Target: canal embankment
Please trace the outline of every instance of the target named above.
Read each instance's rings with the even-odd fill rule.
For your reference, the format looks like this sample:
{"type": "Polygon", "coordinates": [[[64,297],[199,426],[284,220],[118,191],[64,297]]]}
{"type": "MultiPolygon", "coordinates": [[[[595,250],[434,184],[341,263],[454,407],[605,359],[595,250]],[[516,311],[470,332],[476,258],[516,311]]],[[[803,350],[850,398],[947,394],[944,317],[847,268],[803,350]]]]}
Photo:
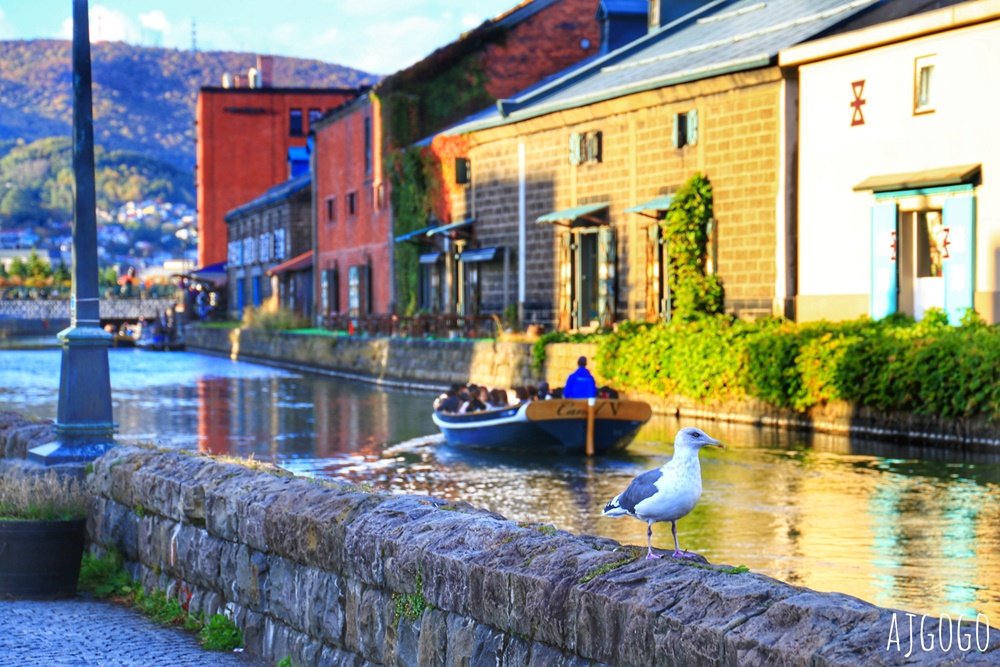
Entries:
{"type": "MultiPolygon", "coordinates": [[[[594,360],[600,350],[595,343],[551,343],[546,346],[544,364],[538,369],[531,343],[483,341],[381,338],[241,329],[192,327],[185,331],[189,349],[244,360],[321,373],[389,386],[438,391],[453,383],[507,387],[534,384],[544,380],[554,387],[562,385],[581,355],[594,360]]],[[[778,407],[761,399],[745,398],[738,400],[701,400],[677,394],[665,396],[632,390],[621,394],[650,403],[655,413],[691,419],[706,419],[788,429],[807,430],[885,440],[901,440],[944,446],[994,450],[1000,446],[1000,437],[995,420],[987,416],[955,418],[890,409],[879,409],[846,400],[829,400],[802,410],[778,407]]],[[[596,364],[590,364],[599,385],[617,386],[597,372],[596,364]]]]}
{"type": "MultiPolygon", "coordinates": [[[[566,533],[544,525],[513,522],[461,502],[375,492],[358,486],[297,478],[265,464],[234,463],[206,456],[120,446],[88,466],[87,483],[94,495],[88,518],[88,540],[91,550],[117,549],[134,577],[148,589],[161,589],[191,613],[226,614],[242,628],[248,650],[276,662],[288,656],[298,665],[508,665],[512,667],[699,665],[892,665],[997,664],[1000,634],[982,619],[958,626],[946,618],[943,637],[957,637],[947,648],[910,633],[907,613],[878,607],[846,595],[811,591],[738,568],[644,558],[644,548],[623,547],[611,539],[566,533]]],[[[0,434],[5,452],[10,435],[20,433],[28,448],[52,436],[50,431],[28,439],[25,429],[37,427],[8,417],[0,434]]],[[[939,618],[927,618],[922,632],[938,632],[939,618]]]]}

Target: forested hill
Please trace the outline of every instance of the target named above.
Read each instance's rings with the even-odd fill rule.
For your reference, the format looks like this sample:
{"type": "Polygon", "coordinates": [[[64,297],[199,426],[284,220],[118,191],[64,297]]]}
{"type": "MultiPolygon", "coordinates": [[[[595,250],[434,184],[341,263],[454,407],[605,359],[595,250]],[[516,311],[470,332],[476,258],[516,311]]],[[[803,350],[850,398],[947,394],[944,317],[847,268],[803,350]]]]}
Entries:
{"type": "MultiPolygon", "coordinates": [[[[48,220],[67,221],[72,218],[73,190],[71,137],[56,137],[39,140],[27,145],[18,145],[14,142],[0,141],[0,227],[23,227],[44,225],[48,220]]],[[[195,202],[194,183],[189,170],[183,170],[168,163],[131,151],[106,151],[99,144],[95,151],[95,170],[97,205],[99,209],[112,210],[126,202],[150,199],[194,206],[195,202]]]]}
{"type": "MultiPolygon", "coordinates": [[[[199,87],[220,84],[223,73],[244,73],[256,64],[256,55],[248,53],[187,51],[144,47],[115,42],[92,44],[92,60],[94,87],[95,140],[110,152],[127,149],[190,171],[195,162],[194,116],[199,87]]],[[[63,40],[0,40],[0,142],[21,139],[28,144],[40,138],[70,135],[72,118],[71,42],[63,40]]],[[[287,87],[351,87],[373,83],[377,77],[347,67],[310,60],[274,56],[273,85],[287,87]]]]}

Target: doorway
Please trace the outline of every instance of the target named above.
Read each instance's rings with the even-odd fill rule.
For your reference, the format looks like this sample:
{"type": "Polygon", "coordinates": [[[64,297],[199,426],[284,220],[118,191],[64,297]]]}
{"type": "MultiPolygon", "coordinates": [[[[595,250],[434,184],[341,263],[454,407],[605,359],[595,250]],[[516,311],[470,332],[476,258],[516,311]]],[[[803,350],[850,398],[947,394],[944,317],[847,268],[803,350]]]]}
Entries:
{"type": "Polygon", "coordinates": [[[945,295],[944,260],[947,256],[947,234],[940,209],[901,212],[899,224],[899,310],[912,316],[918,321],[922,319],[927,311],[932,308],[945,309],[945,295]]]}

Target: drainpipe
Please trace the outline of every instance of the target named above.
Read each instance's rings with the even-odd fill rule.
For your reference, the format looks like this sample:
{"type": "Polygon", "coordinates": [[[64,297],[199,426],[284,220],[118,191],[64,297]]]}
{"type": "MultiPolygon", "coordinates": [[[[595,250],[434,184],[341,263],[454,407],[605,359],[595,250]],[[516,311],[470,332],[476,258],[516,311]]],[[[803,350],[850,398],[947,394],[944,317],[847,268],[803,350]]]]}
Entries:
{"type": "Polygon", "coordinates": [[[321,286],[318,245],[317,201],[318,191],[318,180],[315,139],[316,135],[310,127],[309,141],[308,139],[311,182],[311,228],[313,263],[313,283],[312,308],[314,325],[319,328],[323,327],[323,314],[319,311],[321,286]]]}
{"type": "Polygon", "coordinates": [[[525,158],[525,146],[524,142],[519,142],[518,147],[518,321],[523,329],[525,322],[526,278],[526,181],[525,158]]]}

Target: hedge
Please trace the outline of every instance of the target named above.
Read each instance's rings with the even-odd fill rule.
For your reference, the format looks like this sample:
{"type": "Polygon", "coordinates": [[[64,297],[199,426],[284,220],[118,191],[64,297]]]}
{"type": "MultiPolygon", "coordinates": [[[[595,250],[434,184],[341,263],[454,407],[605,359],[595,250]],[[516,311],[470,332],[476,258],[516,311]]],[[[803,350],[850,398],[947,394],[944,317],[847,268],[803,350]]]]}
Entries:
{"type": "Polygon", "coordinates": [[[1000,326],[986,326],[971,310],[960,326],[949,326],[945,314],[933,310],[918,323],[902,315],[875,321],[865,318],[840,323],[818,322],[800,324],[771,318],[750,323],[721,316],[667,324],[622,323],[617,332],[600,336],[597,357],[598,371],[619,389],[661,396],[682,395],[705,403],[758,399],[776,407],[802,411],[838,399],[887,411],[894,410],[950,418],[1000,415],[1000,326]]]}

